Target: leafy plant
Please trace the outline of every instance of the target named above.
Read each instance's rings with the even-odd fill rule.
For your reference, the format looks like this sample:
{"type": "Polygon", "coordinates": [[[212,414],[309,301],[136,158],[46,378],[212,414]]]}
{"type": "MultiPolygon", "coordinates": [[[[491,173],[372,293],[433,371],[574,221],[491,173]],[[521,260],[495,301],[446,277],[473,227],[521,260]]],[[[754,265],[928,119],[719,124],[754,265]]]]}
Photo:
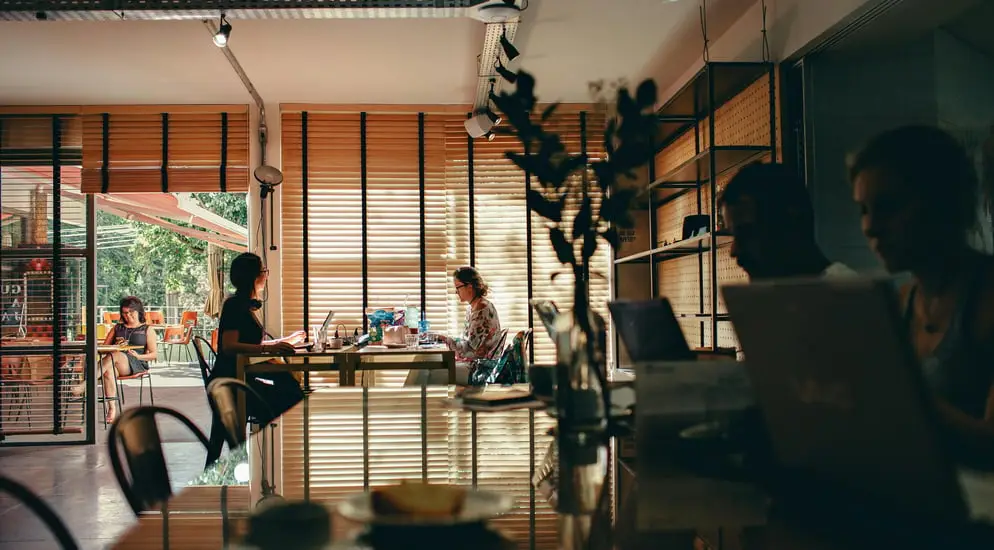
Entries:
{"type": "MultiPolygon", "coordinates": [[[[602,240],[614,248],[620,247],[619,230],[634,227],[631,209],[642,193],[628,182],[636,180],[636,171],[652,159],[658,122],[654,109],[658,91],[653,80],[644,80],[632,95],[624,84],[619,84],[603,134],[603,145],[607,158],[592,160],[585,153],[569,153],[559,135],[548,129],[559,104],[550,104],[538,112],[534,76],[520,70],[514,91],[490,96],[493,103],[504,115],[509,125],[497,128],[499,133],[515,136],[523,145],[523,153],[506,152],[507,158],[538,181],[539,187],[526,190],[528,208],[547,220],[550,240],[560,262],[569,268],[574,278],[574,295],[573,314],[575,325],[586,337],[589,358],[596,359],[597,325],[604,322],[590,311],[587,281],[590,261],[602,240]],[[595,185],[598,192],[592,194],[590,185],[595,185]],[[566,215],[574,210],[576,214],[571,219],[566,215]]],[[[601,82],[591,86],[591,92],[602,93],[605,85],[601,82]]]]}

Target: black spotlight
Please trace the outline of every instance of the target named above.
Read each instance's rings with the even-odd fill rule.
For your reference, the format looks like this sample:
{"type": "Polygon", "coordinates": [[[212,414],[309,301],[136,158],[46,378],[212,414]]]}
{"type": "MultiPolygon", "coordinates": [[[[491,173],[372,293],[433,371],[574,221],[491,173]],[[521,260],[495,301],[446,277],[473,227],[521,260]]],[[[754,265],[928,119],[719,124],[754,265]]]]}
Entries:
{"type": "Polygon", "coordinates": [[[514,84],[518,76],[516,73],[508,69],[501,64],[499,60],[498,60],[495,66],[496,72],[505,80],[509,83],[514,84]]]}
{"type": "Polygon", "coordinates": [[[226,47],[229,40],[232,27],[223,13],[220,18],[220,22],[219,29],[213,37],[213,42],[217,47],[222,48],[226,47]]]}
{"type": "Polygon", "coordinates": [[[520,55],[518,50],[514,46],[506,37],[506,29],[502,34],[500,41],[500,43],[508,61],[510,61],[514,59],[520,55]]]}
{"type": "Polygon", "coordinates": [[[485,112],[486,116],[490,119],[494,126],[499,125],[502,120],[500,116],[495,113],[488,107],[485,112]]]}

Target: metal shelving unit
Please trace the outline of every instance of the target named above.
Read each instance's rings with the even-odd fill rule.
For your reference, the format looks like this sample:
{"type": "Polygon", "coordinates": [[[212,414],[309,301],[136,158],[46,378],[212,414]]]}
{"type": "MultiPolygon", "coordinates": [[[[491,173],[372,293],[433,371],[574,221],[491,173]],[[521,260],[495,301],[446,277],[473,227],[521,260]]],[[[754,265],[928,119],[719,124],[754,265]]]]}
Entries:
{"type": "MultiPolygon", "coordinates": [[[[716,215],[710,215],[707,233],[675,242],[659,242],[656,226],[656,211],[662,206],[688,193],[697,193],[697,214],[715,213],[717,196],[712,191],[705,200],[703,191],[706,186],[715,188],[718,178],[744,165],[767,156],[775,162],[777,137],[776,127],[775,64],[763,62],[709,62],[657,112],[660,122],[657,155],[681,137],[694,133],[695,155],[663,175],[655,173],[655,162],[650,163],[645,191],[649,198],[649,207],[645,211],[649,237],[647,249],[637,251],[625,251],[614,258],[616,282],[620,270],[636,264],[648,264],[649,297],[659,297],[659,286],[656,280],[656,263],[693,255],[698,255],[699,311],[680,317],[701,319],[701,347],[704,347],[705,322],[711,326],[711,349],[717,351],[718,323],[728,321],[728,315],[718,313],[717,250],[731,242],[731,237],[721,232],[716,215]],[[769,79],[769,108],[770,144],[716,144],[716,115],[717,110],[738,96],[751,85],[764,78],[769,79]],[[705,274],[710,284],[711,304],[705,304],[705,274]],[[709,254],[710,273],[706,273],[704,254],[709,254]],[[703,133],[707,147],[701,147],[703,133]]],[[[624,288],[615,284],[615,298],[624,298],[624,288]]],[[[637,295],[645,296],[644,290],[637,295]]]]}

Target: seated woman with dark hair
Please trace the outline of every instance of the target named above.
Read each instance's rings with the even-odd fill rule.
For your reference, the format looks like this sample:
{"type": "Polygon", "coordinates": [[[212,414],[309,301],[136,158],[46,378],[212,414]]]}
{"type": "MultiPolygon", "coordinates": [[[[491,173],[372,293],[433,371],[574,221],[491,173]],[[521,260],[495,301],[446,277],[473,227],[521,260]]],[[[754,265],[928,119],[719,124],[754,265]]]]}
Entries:
{"type": "Polygon", "coordinates": [[[910,272],[912,280],[901,288],[908,334],[943,419],[963,457],[994,463],[994,257],[971,246],[971,235],[978,226],[978,177],[972,160],[962,145],[945,131],[929,126],[907,126],[877,136],[851,161],[849,169],[855,201],[860,208],[863,233],[889,273],[910,272]]]}
{"type": "MultiPolygon", "coordinates": [[[[303,333],[299,332],[283,339],[263,341],[264,329],[258,313],[263,304],[258,298],[268,279],[268,270],[263,265],[260,257],[251,253],[244,253],[233,259],[230,269],[230,280],[237,291],[223,303],[218,328],[217,356],[211,378],[236,377],[236,362],[238,353],[269,353],[290,354],[294,352],[293,342],[302,340],[303,333]]],[[[297,381],[290,373],[280,372],[248,377],[247,383],[260,393],[277,417],[303,399],[303,393],[297,381]]],[[[263,424],[272,419],[259,417],[260,411],[249,410],[250,414],[263,424]]]]}
{"type": "MultiPolygon", "coordinates": [[[[157,359],[157,342],[154,330],[149,330],[146,321],[146,314],[142,301],[133,295],[122,299],[119,306],[120,320],[108,334],[102,345],[138,346],[139,350],[116,351],[103,355],[100,362],[100,375],[103,383],[104,395],[108,398],[116,397],[115,376],[110,369],[115,369],[118,376],[128,376],[148,371],[150,361],[157,359]]],[[[109,424],[116,419],[118,408],[112,406],[107,408],[106,419],[109,424]]],[[[80,386],[74,393],[81,394],[84,386],[80,386]]]]}

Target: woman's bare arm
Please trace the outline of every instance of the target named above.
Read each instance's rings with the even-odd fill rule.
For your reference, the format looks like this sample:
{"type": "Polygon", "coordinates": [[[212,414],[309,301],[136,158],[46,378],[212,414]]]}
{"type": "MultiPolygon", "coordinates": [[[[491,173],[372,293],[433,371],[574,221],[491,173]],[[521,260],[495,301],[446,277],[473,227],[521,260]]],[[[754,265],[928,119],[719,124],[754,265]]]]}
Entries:
{"type": "Polygon", "coordinates": [[[108,345],[112,345],[116,342],[114,342],[116,331],[112,329],[112,330],[108,331],[108,333],[105,338],[103,345],[110,346],[108,345]]]}
{"type": "Polygon", "coordinates": [[[145,361],[152,361],[157,359],[157,338],[154,330],[148,329],[146,335],[146,348],[144,354],[139,354],[132,352],[137,359],[145,361]]]}
{"type": "Polygon", "coordinates": [[[293,351],[293,346],[288,343],[279,341],[272,343],[251,344],[247,343],[239,342],[239,330],[228,329],[221,334],[222,349],[227,353],[235,354],[242,353],[285,353],[293,351]]]}

